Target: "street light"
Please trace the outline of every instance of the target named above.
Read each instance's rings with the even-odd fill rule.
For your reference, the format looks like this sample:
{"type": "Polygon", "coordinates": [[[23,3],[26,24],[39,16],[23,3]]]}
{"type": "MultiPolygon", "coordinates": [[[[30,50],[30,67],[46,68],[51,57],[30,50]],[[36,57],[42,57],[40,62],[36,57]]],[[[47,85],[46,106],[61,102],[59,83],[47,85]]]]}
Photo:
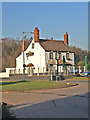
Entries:
{"type": "Polygon", "coordinates": [[[23,32],[23,69],[24,67],[23,72],[24,82],[25,80],[25,66],[26,68],[25,62],[24,49],[24,33],[30,33],[34,34],[36,32],[23,32]]]}

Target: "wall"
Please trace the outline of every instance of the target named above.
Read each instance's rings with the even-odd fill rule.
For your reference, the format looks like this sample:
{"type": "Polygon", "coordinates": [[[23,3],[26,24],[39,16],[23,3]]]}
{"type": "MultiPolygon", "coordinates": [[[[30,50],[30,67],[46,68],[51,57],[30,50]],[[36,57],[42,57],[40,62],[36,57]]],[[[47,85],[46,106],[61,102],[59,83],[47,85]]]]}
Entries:
{"type": "MultiPolygon", "coordinates": [[[[66,53],[68,52],[61,52],[61,58],[63,61],[63,55],[65,58],[66,62],[70,63],[70,64],[74,65],[74,53],[69,53],[70,60],[67,60],[66,57],[66,53]]],[[[45,62],[47,65],[49,58],[49,53],[51,52],[45,52],[45,62]]],[[[63,66],[60,67],[59,65],[58,70],[59,72],[63,72],[63,66]]],[[[55,53],[57,52],[53,52],[53,60],[55,60],[55,63],[56,64],[57,64],[57,59],[56,61],[55,58],[55,53]]],[[[54,65],[55,69],[56,70],[57,70],[57,66],[58,65],[54,65]]]]}
{"type": "MultiPolygon", "coordinates": [[[[62,60],[64,55],[66,62],[67,62],[73,65],[74,63],[74,53],[69,53],[69,55],[71,59],[72,60],[67,60],[66,57],[66,52],[61,52],[61,58],[62,60]]],[[[51,52],[45,52],[45,58],[46,64],[48,62],[49,58],[49,53],[51,52]]],[[[52,52],[54,53],[53,56],[54,61],[55,59],[55,53],[57,52],[52,52]]]]}
{"type": "Polygon", "coordinates": [[[5,72],[1,73],[0,74],[0,78],[8,78],[9,76],[9,74],[5,72]]]}
{"type": "Polygon", "coordinates": [[[74,53],[69,53],[69,56],[71,60],[67,60],[65,57],[66,61],[67,62],[73,65],[75,64],[74,55],[74,53]]]}
{"type": "MultiPolygon", "coordinates": [[[[46,69],[46,64],[48,63],[49,57],[49,52],[45,52],[45,51],[38,42],[36,43],[35,44],[34,42],[34,38],[31,43],[28,47],[26,51],[24,52],[25,58],[25,63],[26,65],[30,63],[32,63],[34,65],[35,69],[34,68],[34,73],[38,73],[38,66],[40,68],[39,71],[40,73],[43,72],[43,68],[45,68],[44,71],[45,73],[46,69]],[[27,60],[26,52],[27,54],[29,51],[34,52],[34,55],[33,56],[29,56],[27,60]],[[32,43],[34,43],[34,45],[34,49],[32,49],[32,43]]],[[[17,73],[21,73],[22,75],[23,71],[23,54],[20,55],[20,56],[16,58],[16,69],[17,73]]],[[[72,60],[67,60],[66,57],[66,52],[61,52],[61,58],[62,60],[64,55],[65,57],[66,62],[70,63],[70,64],[74,65],[74,53],[69,53],[69,55],[71,59],[72,60]]],[[[53,55],[54,58],[52,58],[56,61],[55,62],[56,65],[57,63],[57,61],[55,59],[55,51],[53,55]]],[[[26,68],[25,73],[28,73],[28,68],[26,68]]],[[[61,67],[61,72],[63,72],[63,67],[61,67]]],[[[56,70],[57,68],[57,66],[55,65],[55,68],[56,70]]],[[[60,69],[59,70],[60,72],[60,69]]]]}
{"type": "MultiPolygon", "coordinates": [[[[35,69],[34,68],[34,73],[37,73],[38,71],[38,66],[40,68],[40,72],[43,72],[43,67],[45,67],[45,51],[41,46],[39,43],[35,43],[34,42],[34,38],[33,40],[30,45],[29,45],[27,49],[24,53],[25,57],[25,63],[26,65],[30,63],[32,63],[34,65],[35,69]],[[29,56],[27,60],[26,52],[27,54],[29,51],[34,52],[34,55],[33,56],[29,56]],[[32,49],[32,43],[34,43],[34,44],[34,49],[32,49]]],[[[23,54],[20,55],[20,56],[16,58],[16,65],[17,73],[19,70],[22,74],[23,72],[23,54]]],[[[28,70],[27,69],[29,68],[26,68],[25,72],[26,74],[28,70]]]]}
{"type": "Polygon", "coordinates": [[[6,68],[6,73],[9,74],[14,74],[15,68],[6,68]]]}

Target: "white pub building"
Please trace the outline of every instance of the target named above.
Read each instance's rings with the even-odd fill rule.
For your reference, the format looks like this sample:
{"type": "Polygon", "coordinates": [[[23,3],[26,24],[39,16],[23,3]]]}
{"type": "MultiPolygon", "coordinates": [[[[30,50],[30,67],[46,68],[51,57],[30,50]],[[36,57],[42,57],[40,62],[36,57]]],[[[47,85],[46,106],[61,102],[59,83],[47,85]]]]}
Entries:
{"type": "Polygon", "coordinates": [[[10,74],[10,70],[14,70],[15,69],[15,73],[18,74],[23,74],[23,68],[24,70],[23,63],[23,53],[24,53],[25,69],[25,73],[31,75],[35,73],[50,73],[52,72],[54,74],[58,72],[58,74],[60,74],[64,72],[63,67],[63,55],[65,59],[66,73],[67,74],[69,73],[72,68],[72,72],[75,73],[75,67],[74,52],[72,52],[68,42],[68,35],[66,31],[66,34],[64,36],[64,41],[62,40],[53,40],[53,38],[52,37],[49,41],[49,39],[40,39],[39,36],[39,29],[37,28],[35,28],[34,33],[34,38],[31,42],[27,49],[24,52],[23,50],[23,40],[22,43],[22,47],[21,45],[22,51],[21,55],[19,55],[16,59],[16,68],[10,68],[6,68],[6,71],[9,71],[10,74]]]}

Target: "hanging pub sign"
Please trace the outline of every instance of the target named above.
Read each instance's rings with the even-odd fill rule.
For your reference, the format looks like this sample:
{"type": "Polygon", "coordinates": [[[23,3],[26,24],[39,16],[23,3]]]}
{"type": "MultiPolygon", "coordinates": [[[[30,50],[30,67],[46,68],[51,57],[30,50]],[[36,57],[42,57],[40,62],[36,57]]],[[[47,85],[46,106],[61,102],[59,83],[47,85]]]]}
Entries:
{"type": "Polygon", "coordinates": [[[26,53],[26,56],[30,56],[34,55],[34,52],[28,51],[30,52],[26,53]]]}

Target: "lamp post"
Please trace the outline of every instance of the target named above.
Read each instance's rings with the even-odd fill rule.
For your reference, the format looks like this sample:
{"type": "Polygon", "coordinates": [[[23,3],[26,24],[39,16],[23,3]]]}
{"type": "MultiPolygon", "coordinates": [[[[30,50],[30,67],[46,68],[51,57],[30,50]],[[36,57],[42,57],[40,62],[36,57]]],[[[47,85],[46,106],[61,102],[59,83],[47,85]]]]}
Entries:
{"type": "Polygon", "coordinates": [[[24,37],[24,33],[30,33],[34,34],[36,32],[23,32],[23,72],[24,82],[26,78],[25,77],[25,70],[26,64],[25,66],[25,61],[24,48],[24,40],[25,42],[24,37]]]}

